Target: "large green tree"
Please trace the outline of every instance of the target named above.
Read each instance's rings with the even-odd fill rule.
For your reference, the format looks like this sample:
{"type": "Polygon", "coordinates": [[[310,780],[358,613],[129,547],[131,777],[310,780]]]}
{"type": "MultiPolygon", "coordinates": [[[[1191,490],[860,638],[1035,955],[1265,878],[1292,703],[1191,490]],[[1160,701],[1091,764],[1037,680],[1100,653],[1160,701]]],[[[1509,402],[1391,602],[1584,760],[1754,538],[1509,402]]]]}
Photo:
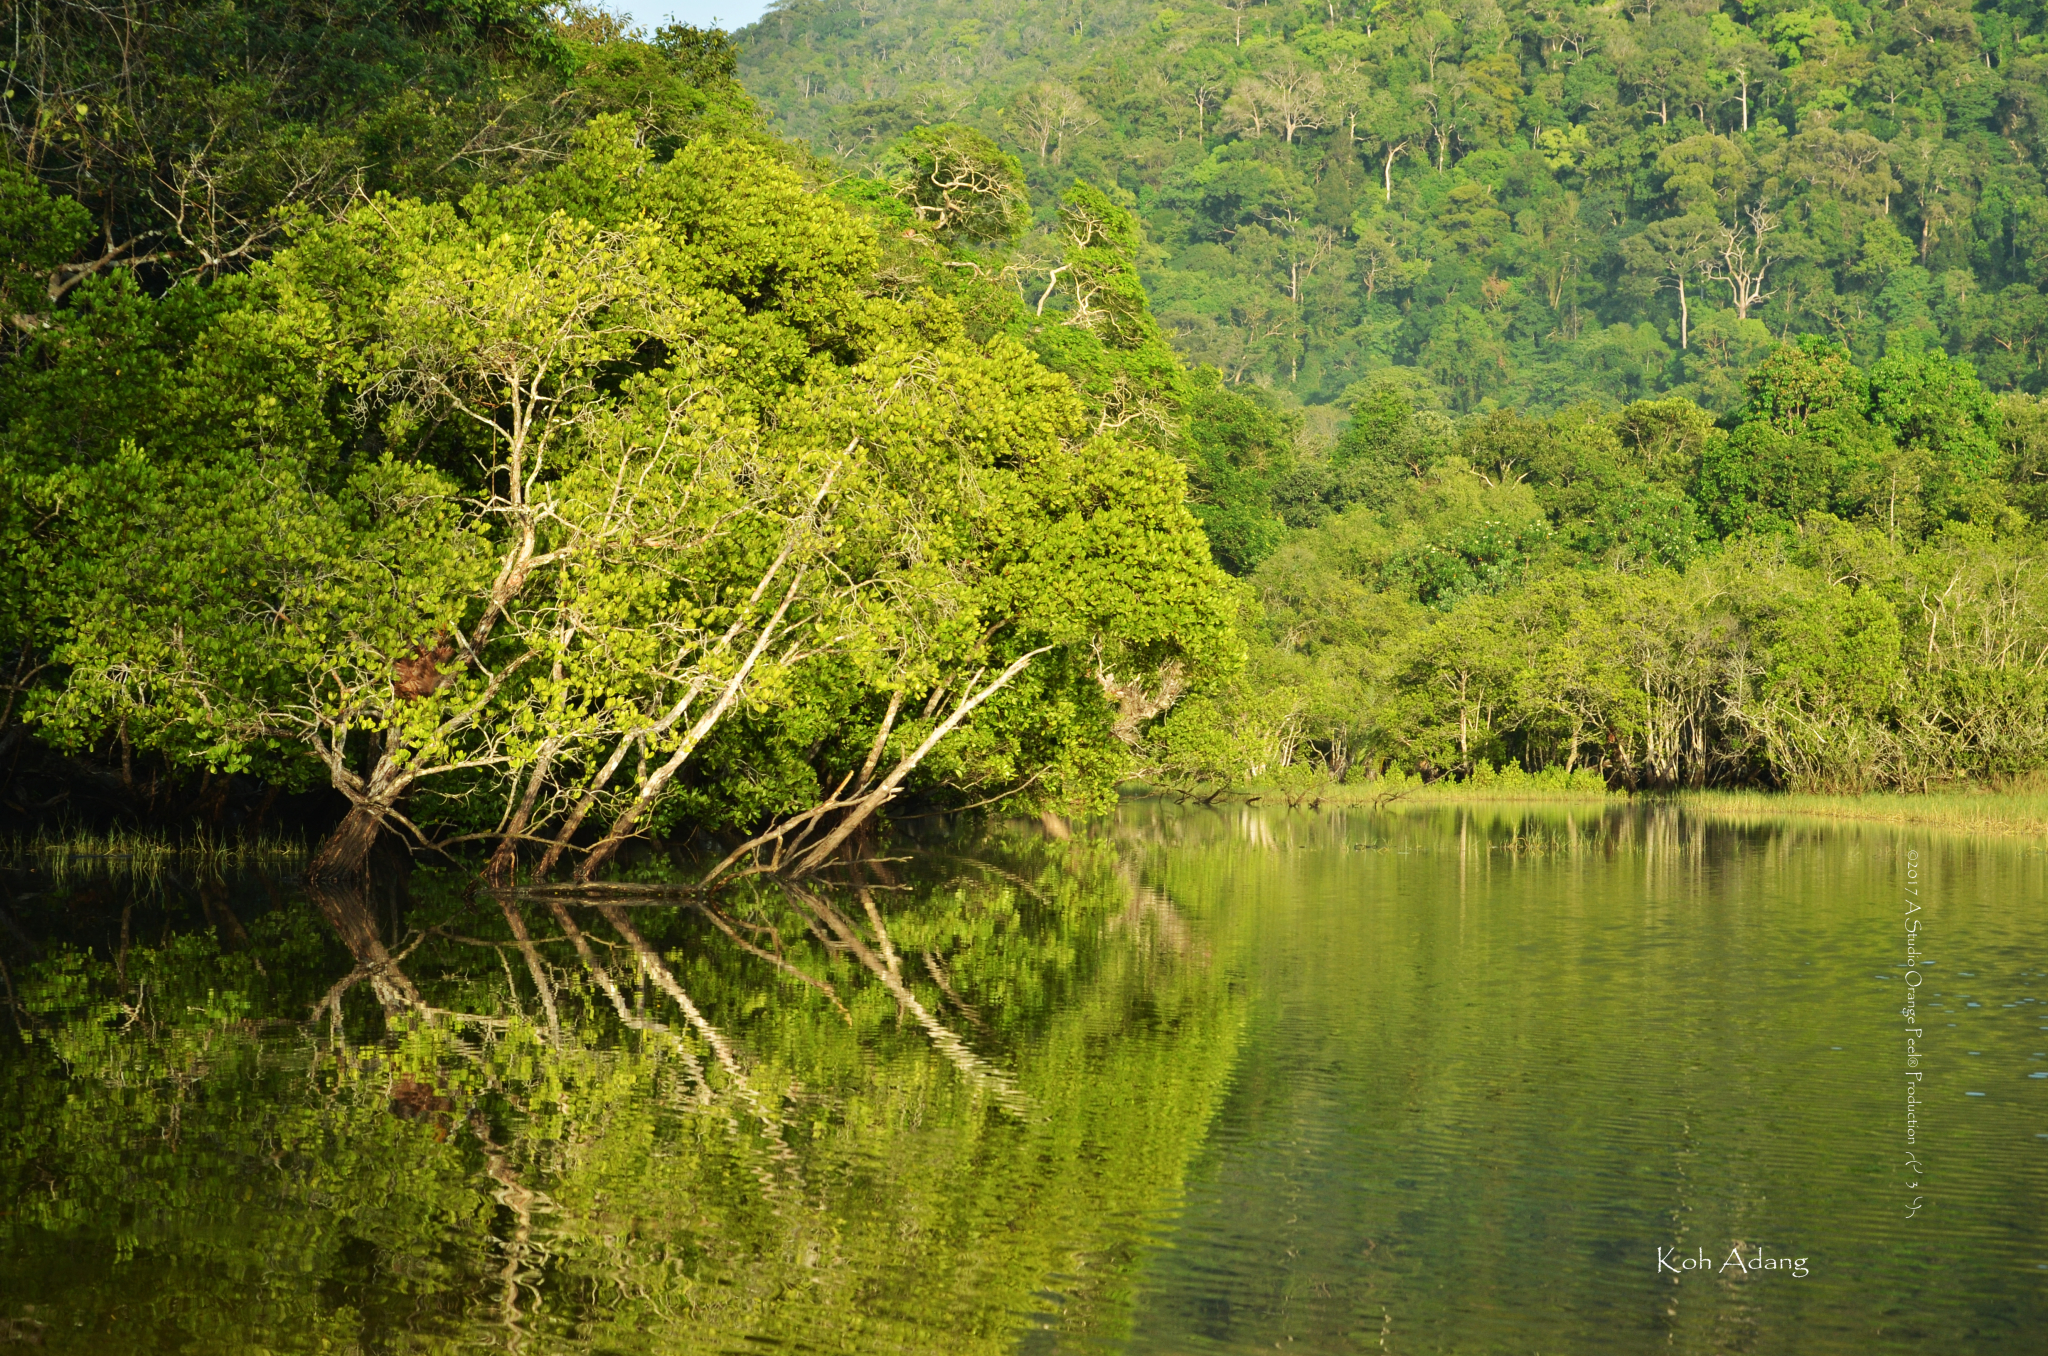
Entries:
{"type": "MultiPolygon", "coordinates": [[[[956,780],[1089,802],[1115,775],[1113,731],[1112,691],[1227,654],[1224,609],[1176,464],[1146,444],[1090,424],[1073,386],[1005,337],[973,343],[950,308],[874,295],[875,230],[750,142],[702,139],[659,161],[623,118],[595,121],[562,167],[449,204],[373,198],[222,287],[216,310],[160,378],[170,418],[82,457],[29,440],[20,485],[31,569],[49,580],[41,625],[64,682],[37,693],[36,717],[49,735],[87,741],[103,731],[221,769],[316,762],[353,808],[315,868],[352,870],[386,824],[424,843],[487,839],[508,871],[522,843],[539,844],[543,872],[573,849],[586,875],[678,794],[705,742],[744,717],[771,762],[782,712],[801,724],[823,702],[872,734],[816,747],[768,816],[794,815],[760,842],[777,869],[812,869],[900,790],[948,735],[1029,669],[1058,671],[1082,706],[1023,764],[956,780]]],[[[60,352],[89,336],[99,313],[81,306],[38,342],[60,352]]],[[[141,312],[164,308],[112,283],[99,290],[141,312]]]]}

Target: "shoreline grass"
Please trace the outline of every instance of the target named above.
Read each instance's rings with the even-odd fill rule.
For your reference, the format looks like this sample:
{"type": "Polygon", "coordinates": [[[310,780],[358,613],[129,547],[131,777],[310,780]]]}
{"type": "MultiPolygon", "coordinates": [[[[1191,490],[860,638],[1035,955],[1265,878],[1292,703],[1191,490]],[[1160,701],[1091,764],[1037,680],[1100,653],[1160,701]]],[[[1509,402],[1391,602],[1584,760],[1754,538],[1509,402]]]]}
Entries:
{"type": "Polygon", "coordinates": [[[1848,794],[1730,790],[1683,791],[1636,799],[1661,801],[1700,812],[1728,816],[1769,817],[1793,816],[1887,823],[1981,835],[2048,836],[2048,792],[2033,789],[2013,790],[1984,789],[1971,791],[1883,792],[1848,794]]]}
{"type": "Polygon", "coordinates": [[[101,830],[39,829],[32,835],[17,835],[0,842],[0,858],[44,864],[58,880],[98,872],[154,877],[169,869],[184,868],[215,874],[228,870],[264,866],[300,866],[311,851],[304,840],[271,833],[224,836],[201,831],[187,836],[123,829],[101,830]]]}
{"type": "MultiPolygon", "coordinates": [[[[1696,813],[1730,817],[1769,818],[1795,817],[1893,824],[1968,834],[2048,837],[2048,786],[2035,781],[2011,787],[1948,791],[1839,793],[1713,789],[1630,793],[1605,789],[1588,773],[1575,778],[1521,775],[1424,784],[1417,778],[1397,776],[1366,783],[1329,784],[1308,788],[1267,783],[1235,787],[1217,795],[1212,803],[1256,803],[1267,807],[1381,809],[1467,803],[1547,803],[1592,806],[1669,805],[1696,813]]],[[[1133,783],[1138,795],[1174,797],[1184,794],[1175,788],[1133,783]]],[[[1204,802],[1207,793],[1187,795],[1189,801],[1204,802]]]]}
{"type": "Polygon", "coordinates": [[[1431,782],[1394,770],[1376,780],[1338,783],[1326,781],[1266,782],[1193,791],[1135,780],[1119,788],[1120,794],[1184,798],[1199,803],[1250,802],[1291,807],[1332,806],[1347,808],[1469,802],[1539,802],[1598,803],[1625,798],[1607,788],[1597,774],[1585,771],[1569,774],[1553,769],[1531,775],[1513,764],[1498,770],[1482,764],[1484,770],[1463,781],[1441,780],[1431,782]]]}

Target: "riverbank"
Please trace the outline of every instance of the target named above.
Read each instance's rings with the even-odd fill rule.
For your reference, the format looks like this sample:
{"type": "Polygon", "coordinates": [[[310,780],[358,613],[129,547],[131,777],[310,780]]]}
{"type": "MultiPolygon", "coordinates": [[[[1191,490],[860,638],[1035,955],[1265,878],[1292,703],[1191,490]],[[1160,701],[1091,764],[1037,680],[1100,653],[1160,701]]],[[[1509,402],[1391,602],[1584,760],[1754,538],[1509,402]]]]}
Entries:
{"type": "MultiPolygon", "coordinates": [[[[1459,782],[1431,782],[1397,774],[1371,782],[1308,786],[1266,783],[1231,789],[1214,799],[1296,807],[1393,808],[1398,806],[1487,802],[1630,803],[1672,804],[1698,813],[1769,818],[1791,816],[1890,823],[1963,833],[2048,837],[2048,786],[2025,784],[2011,789],[1908,793],[1821,794],[1759,790],[1708,790],[1630,794],[1607,789],[1596,774],[1583,771],[1568,775],[1552,770],[1532,775],[1512,767],[1459,782]]],[[[1178,797],[1177,790],[1134,783],[1126,791],[1178,797]]],[[[1188,797],[1205,801],[1207,793],[1188,797]]]]}
{"type": "Polygon", "coordinates": [[[1662,798],[1698,812],[1728,815],[1767,817],[1795,816],[1894,823],[1960,833],[2035,836],[2048,836],[2048,792],[2031,790],[1861,794],[1837,795],[1762,791],[1708,790],[1676,793],[1662,798]]]}
{"type": "Polygon", "coordinates": [[[58,880],[95,871],[152,878],[172,869],[196,870],[208,874],[261,867],[292,872],[302,869],[310,855],[306,840],[277,833],[218,835],[204,830],[188,835],[177,835],[159,828],[40,830],[0,840],[0,861],[14,861],[49,871],[58,880]]]}
{"type": "Polygon", "coordinates": [[[1597,773],[1582,770],[1568,774],[1554,768],[1531,774],[1512,764],[1497,770],[1481,762],[1475,774],[1464,781],[1440,780],[1429,782],[1397,770],[1370,781],[1337,783],[1326,781],[1269,781],[1219,789],[1212,787],[1191,791],[1134,780],[1119,788],[1125,796],[1160,796],[1209,803],[1229,801],[1306,807],[1386,808],[1399,804],[1520,801],[1598,802],[1625,798],[1609,790],[1597,773]]]}

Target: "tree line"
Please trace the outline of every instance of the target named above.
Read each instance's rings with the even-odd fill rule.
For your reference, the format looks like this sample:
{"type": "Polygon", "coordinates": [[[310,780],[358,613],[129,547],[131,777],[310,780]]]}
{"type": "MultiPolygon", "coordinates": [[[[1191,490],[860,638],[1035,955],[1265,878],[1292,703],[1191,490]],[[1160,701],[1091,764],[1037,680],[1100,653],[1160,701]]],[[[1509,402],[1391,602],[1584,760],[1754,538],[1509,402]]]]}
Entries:
{"type": "Polygon", "coordinates": [[[1777,4],[1571,5],[1364,3],[1016,6],[996,18],[965,4],[792,0],[740,35],[742,76],[780,123],[859,177],[890,180],[906,138],[975,136],[1016,163],[1034,222],[1002,258],[1028,297],[1043,287],[1058,315],[1075,191],[1120,205],[1135,225],[1128,247],[1165,339],[1194,363],[1175,446],[1218,561],[1239,577],[1247,668],[1190,692],[1147,733],[1146,770],[1183,788],[1421,775],[1537,775],[1637,788],[1731,784],[1906,788],[2021,775],[2048,754],[2038,547],[2044,504],[2036,315],[2046,315],[2033,225],[2044,204],[2034,116],[2048,38],[2031,8],[1777,4]]]}
{"type": "Polygon", "coordinates": [[[1296,525],[1246,572],[1241,627],[1254,640],[1245,672],[1178,705],[1152,737],[1158,775],[1189,790],[1268,780],[1296,790],[1386,775],[1527,776],[1636,789],[1736,785],[1855,790],[1998,784],[2039,770],[2048,758],[2048,588],[2040,557],[2048,477],[2048,407],[2031,394],[1989,395],[1964,360],[1906,344],[1862,369],[1838,345],[1814,337],[1774,352],[1747,375],[1745,404],[1721,421],[1683,397],[1575,407],[1545,417],[1504,410],[1453,419],[1390,379],[1372,387],[1328,459],[1304,459],[1268,481],[1275,513],[1296,525]]]}

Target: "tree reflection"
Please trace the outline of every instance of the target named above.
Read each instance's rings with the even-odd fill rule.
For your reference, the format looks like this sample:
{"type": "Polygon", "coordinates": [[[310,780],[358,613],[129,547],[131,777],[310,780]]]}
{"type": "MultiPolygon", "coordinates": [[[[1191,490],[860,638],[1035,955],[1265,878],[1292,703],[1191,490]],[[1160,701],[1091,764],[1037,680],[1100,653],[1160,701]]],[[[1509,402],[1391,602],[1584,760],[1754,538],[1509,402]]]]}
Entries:
{"type": "Polygon", "coordinates": [[[15,1207],[0,1223],[0,1295],[42,1295],[36,1314],[55,1349],[437,1349],[476,1342],[515,1350],[700,1351],[752,1340],[851,1350],[1006,1350],[1030,1315],[1056,1308],[1063,1331],[1114,1333],[1148,1221],[1171,1207],[1234,1057],[1240,1008],[1169,899],[1144,886],[1114,843],[1031,835],[985,843],[975,855],[872,867],[839,886],[760,884],[710,901],[642,885],[464,894],[422,886],[399,898],[322,888],[306,907],[244,913],[232,950],[217,923],[131,943],[120,968],[98,950],[66,945],[14,972],[27,1038],[0,1063],[0,1176],[15,1207]]]}

